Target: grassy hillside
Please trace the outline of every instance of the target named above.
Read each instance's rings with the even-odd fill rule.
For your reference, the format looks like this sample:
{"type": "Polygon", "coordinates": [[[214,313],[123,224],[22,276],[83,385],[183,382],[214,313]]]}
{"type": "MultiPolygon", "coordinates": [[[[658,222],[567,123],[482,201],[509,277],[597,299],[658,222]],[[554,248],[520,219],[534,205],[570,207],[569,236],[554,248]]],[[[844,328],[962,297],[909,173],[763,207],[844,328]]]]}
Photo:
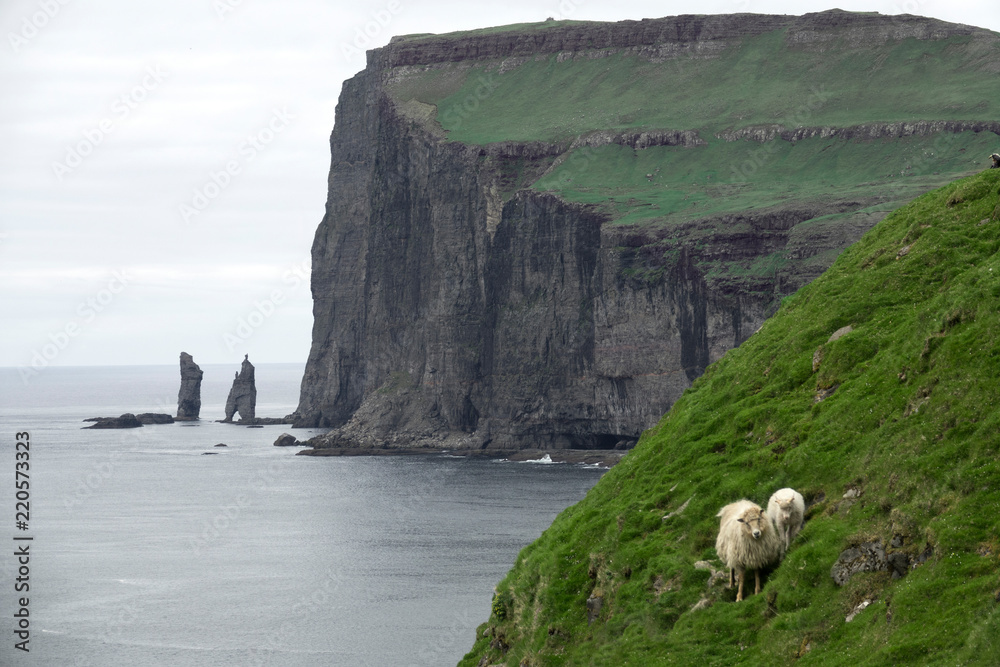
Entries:
{"type": "Polygon", "coordinates": [[[604,476],[583,501],[561,514],[541,538],[521,552],[511,573],[498,585],[492,617],[478,629],[474,648],[460,665],[885,665],[890,664],[995,665],[1000,654],[1000,409],[1000,170],[989,170],[928,193],[889,216],[841,255],[825,274],[790,297],[760,331],[707,370],[626,458],[604,476]],[[764,505],[772,492],[787,485],[801,490],[809,505],[805,526],[782,563],[769,574],[763,592],[740,603],[709,568],[723,569],[714,551],[718,508],[743,496],[764,505]],[[831,568],[846,548],[875,541],[912,564],[901,579],[882,571],[855,574],[842,588],[833,583],[831,568]],[[849,324],[854,330],[830,343],[831,334],[849,324]],[[870,604],[848,623],[845,618],[867,600],[870,604]]]}
{"type": "Polygon", "coordinates": [[[438,106],[438,119],[452,140],[481,144],[506,140],[529,141],[557,141],[594,130],[643,128],[704,129],[709,136],[716,131],[785,121],[785,125],[846,126],[876,121],[949,120],[991,120],[997,117],[996,63],[1000,53],[995,43],[987,47],[964,35],[940,40],[905,39],[884,44],[852,44],[847,36],[818,45],[788,43],[785,29],[731,44],[715,56],[685,54],[659,62],[625,53],[565,60],[555,54],[532,59],[502,72],[490,63],[474,69],[458,65],[429,71],[422,77],[450,83],[420,101],[438,106]],[[470,98],[479,101],[473,113],[450,114],[451,109],[462,108],[470,98]],[[489,82],[489,94],[483,94],[483,80],[489,82]]]}
{"type": "Polygon", "coordinates": [[[764,143],[713,139],[707,147],[653,147],[638,151],[618,145],[579,149],[582,156],[565,161],[534,184],[534,189],[556,192],[566,200],[598,205],[616,218],[616,224],[654,223],[660,219],[676,223],[724,213],[762,208],[794,200],[803,201],[820,199],[887,201],[906,200],[941,184],[942,174],[962,174],[988,163],[985,158],[1000,145],[1000,138],[990,132],[967,132],[934,136],[912,136],[890,141],[863,142],[838,138],[811,138],[793,143],[779,139],[764,143]]]}
{"type": "MultiPolygon", "coordinates": [[[[518,185],[552,192],[568,200],[599,204],[622,224],[664,225],[754,208],[789,204],[860,200],[862,208],[875,203],[900,203],[984,166],[998,139],[992,132],[943,133],[888,140],[811,139],[803,141],[723,141],[718,135],[751,127],[850,127],[873,123],[932,121],[991,121],[1000,118],[1000,41],[986,31],[937,39],[893,38],[852,25],[844,12],[830,12],[842,17],[844,25],[816,33],[786,28],[747,38],[670,44],[645,49],[597,49],[587,52],[439,63],[392,76],[392,94],[403,104],[417,102],[449,140],[481,145],[507,141],[539,141],[559,144],[569,151],[537,182],[518,185]],[[705,145],[686,148],[569,147],[574,140],[594,132],[658,130],[696,131],[705,145]]],[[[570,22],[551,22],[420,38],[441,45],[497,30],[522,32],[527,38],[570,22]]]]}

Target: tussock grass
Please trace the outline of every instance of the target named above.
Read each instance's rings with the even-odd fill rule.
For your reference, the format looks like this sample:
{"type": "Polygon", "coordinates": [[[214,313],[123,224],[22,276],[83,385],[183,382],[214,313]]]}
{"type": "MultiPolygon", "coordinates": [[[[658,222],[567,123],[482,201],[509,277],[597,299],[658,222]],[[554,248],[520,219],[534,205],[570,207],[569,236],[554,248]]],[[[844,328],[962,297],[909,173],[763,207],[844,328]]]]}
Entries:
{"type": "Polygon", "coordinates": [[[990,218],[1000,202],[1000,170],[990,170],[932,191],[893,213],[842,254],[826,273],[790,297],[760,331],[709,368],[635,448],[576,505],[562,513],[540,539],[523,550],[498,589],[509,603],[504,618],[492,617],[478,630],[475,646],[461,664],[540,665],[779,665],[994,665],[1000,644],[1000,252],[1000,223],[990,218]],[[722,569],[714,551],[718,508],[743,496],[763,505],[772,492],[786,485],[801,490],[809,505],[806,523],[783,562],[770,573],[762,593],[740,602],[696,562],[707,561],[722,569]],[[856,575],[841,589],[834,584],[829,571],[843,549],[875,539],[892,552],[927,558],[900,580],[878,571],[856,575]],[[588,623],[587,599],[601,597],[599,617],[588,623]],[[848,324],[854,331],[830,343],[830,334],[848,324]],[[872,603],[848,623],[844,618],[866,599],[872,603]],[[861,493],[856,499],[843,497],[852,488],[861,493]],[[663,519],[689,501],[682,513],[663,519]],[[692,610],[703,599],[711,606],[692,610]]]}

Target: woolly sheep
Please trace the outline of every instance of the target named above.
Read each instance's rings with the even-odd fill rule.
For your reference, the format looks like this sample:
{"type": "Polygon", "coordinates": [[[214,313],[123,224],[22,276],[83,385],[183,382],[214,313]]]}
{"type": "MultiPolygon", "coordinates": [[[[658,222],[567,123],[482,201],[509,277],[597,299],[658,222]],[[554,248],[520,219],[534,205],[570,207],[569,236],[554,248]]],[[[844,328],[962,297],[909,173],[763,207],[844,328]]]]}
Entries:
{"type": "Polygon", "coordinates": [[[767,512],[772,519],[779,535],[783,538],[785,552],[790,544],[802,527],[805,508],[803,496],[792,488],[784,488],[775,492],[768,501],[767,512]]]}
{"type": "Polygon", "coordinates": [[[716,551],[730,571],[730,588],[734,583],[735,575],[738,575],[739,583],[736,601],[742,601],[745,571],[751,569],[755,571],[755,594],[760,594],[760,570],[770,564],[779,560],[782,552],[781,540],[770,517],[755,503],[745,499],[727,505],[721,509],[717,515],[720,519],[720,528],[716,543],[716,551]]]}

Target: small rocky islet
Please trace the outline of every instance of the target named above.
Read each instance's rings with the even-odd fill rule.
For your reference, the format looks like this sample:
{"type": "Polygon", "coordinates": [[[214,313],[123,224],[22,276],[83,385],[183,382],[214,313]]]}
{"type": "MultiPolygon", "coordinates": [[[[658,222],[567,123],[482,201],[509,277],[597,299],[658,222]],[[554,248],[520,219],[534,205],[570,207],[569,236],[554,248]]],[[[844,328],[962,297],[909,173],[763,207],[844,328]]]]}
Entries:
{"type": "MultiPolygon", "coordinates": [[[[83,420],[92,424],[83,429],[123,429],[138,428],[147,425],[195,421],[200,420],[201,398],[201,384],[204,373],[187,352],[180,352],[180,371],[181,379],[176,416],[163,413],[125,413],[117,417],[94,417],[83,420]]],[[[255,417],[256,400],[255,369],[246,354],[240,370],[236,375],[227,399],[225,419],[217,420],[222,423],[233,423],[250,427],[291,424],[290,418],[255,417]],[[238,413],[240,418],[234,422],[233,417],[238,413]]]]}

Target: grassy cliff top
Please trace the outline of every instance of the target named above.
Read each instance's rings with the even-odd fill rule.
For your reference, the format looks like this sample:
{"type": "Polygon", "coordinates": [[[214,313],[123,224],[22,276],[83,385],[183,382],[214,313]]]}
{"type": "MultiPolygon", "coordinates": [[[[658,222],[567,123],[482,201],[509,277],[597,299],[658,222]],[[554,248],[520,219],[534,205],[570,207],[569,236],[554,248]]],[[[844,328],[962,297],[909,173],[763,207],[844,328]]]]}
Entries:
{"type": "Polygon", "coordinates": [[[757,334],[709,368],[624,460],[604,476],[583,501],[563,512],[541,538],[521,552],[511,573],[499,584],[492,617],[478,630],[474,649],[461,664],[521,665],[799,664],[806,665],[990,665],[1000,653],[1000,282],[1000,170],[989,170],[932,191],[893,213],[842,254],[826,273],[791,296],[757,334]],[[723,569],[714,551],[718,508],[744,496],[764,506],[772,492],[788,485],[801,491],[809,504],[805,525],[783,562],[770,573],[762,593],[737,604],[709,568],[723,569]],[[897,562],[909,563],[900,579],[886,571],[862,572],[838,587],[830,572],[842,551],[863,543],[878,543],[897,562]],[[830,335],[848,325],[853,329],[832,342],[830,335]]]}
{"type": "MultiPolygon", "coordinates": [[[[700,131],[705,139],[720,131],[777,123],[787,126],[849,126],[863,123],[926,120],[996,120],[999,116],[997,75],[1000,71],[1000,35],[916,17],[879,17],[842,13],[842,19],[819,25],[795,23],[803,17],[758,17],[788,20],[759,27],[762,32],[699,28],[695,36],[654,31],[635,21],[634,32],[651,34],[631,46],[609,46],[592,39],[545,39],[537,30],[572,35],[572,22],[550,22],[423,38],[411,44],[419,61],[418,47],[443,59],[453,52],[463,54],[418,68],[392,88],[399,100],[414,99],[437,108],[436,119],[451,139],[479,145],[502,141],[562,141],[591,131],[660,128],[700,131]],[[448,46],[468,35],[485,36],[510,29],[512,40],[534,52],[519,55],[516,49],[473,43],[466,50],[448,46]],[[570,49],[550,53],[549,48],[570,49]]],[[[682,17],[692,19],[723,21],[721,17],[682,17]]]]}
{"type": "Polygon", "coordinates": [[[527,170],[543,177],[517,186],[552,192],[569,201],[599,205],[618,223],[659,225],[805,201],[855,201],[862,207],[904,201],[981,167],[1000,142],[995,132],[953,127],[1000,120],[1000,34],[913,16],[883,16],[833,10],[804,16],[688,16],[610,24],[557,21],[406,39],[387,47],[385,62],[411,63],[388,67],[387,89],[400,106],[419,106],[423,119],[451,141],[482,145],[504,142],[540,142],[559,146],[547,167],[527,170]],[[619,133],[686,131],[690,139],[683,145],[626,145],[612,137],[619,133]],[[873,137],[837,135],[837,129],[896,124],[905,129],[873,137]],[[803,141],[788,135],[812,127],[803,141]],[[952,123],[952,129],[933,129],[934,124],[952,123]]]}

